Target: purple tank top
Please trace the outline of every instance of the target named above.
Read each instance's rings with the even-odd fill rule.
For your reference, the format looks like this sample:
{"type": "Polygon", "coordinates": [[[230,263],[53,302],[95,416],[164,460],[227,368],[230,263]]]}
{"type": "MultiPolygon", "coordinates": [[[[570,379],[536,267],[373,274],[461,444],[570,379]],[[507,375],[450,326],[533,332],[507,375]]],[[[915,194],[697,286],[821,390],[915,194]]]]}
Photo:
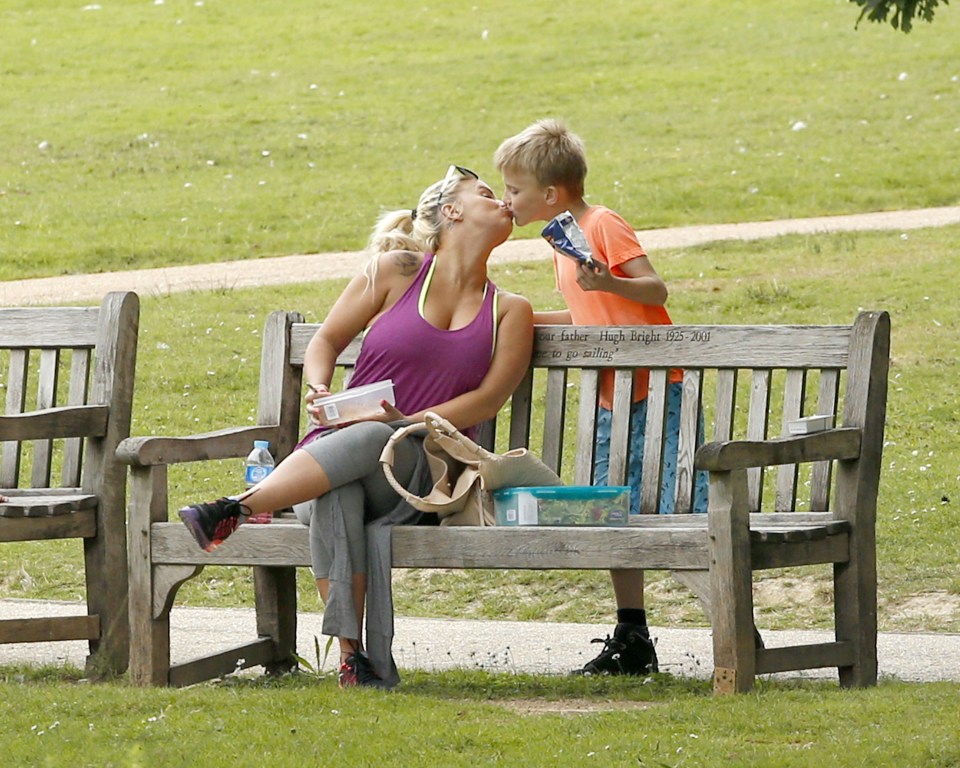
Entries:
{"type": "Polygon", "coordinates": [[[460,329],[448,330],[438,329],[422,317],[419,308],[421,294],[429,290],[428,279],[434,259],[433,254],[426,254],[418,275],[397,303],[375,321],[365,334],[350,383],[350,388],[386,379],[393,379],[397,409],[408,414],[442,403],[478,387],[490,367],[495,341],[495,301],[496,287],[489,279],[481,307],[472,322],[460,329]]]}

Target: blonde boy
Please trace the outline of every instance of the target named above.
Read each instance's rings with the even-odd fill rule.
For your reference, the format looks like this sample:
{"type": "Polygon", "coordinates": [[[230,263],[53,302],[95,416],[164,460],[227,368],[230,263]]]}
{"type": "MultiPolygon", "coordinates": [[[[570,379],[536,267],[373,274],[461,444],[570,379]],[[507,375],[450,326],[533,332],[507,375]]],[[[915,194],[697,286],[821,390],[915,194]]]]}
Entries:
{"type": "MultiPolygon", "coordinates": [[[[588,169],[582,140],[556,119],[543,119],[503,142],[495,153],[494,162],[504,179],[504,200],[511,209],[517,226],[548,220],[565,211],[572,212],[592,248],[595,265],[589,268],[555,252],[554,265],[557,285],[567,303],[567,310],[534,313],[536,323],[592,325],[671,325],[665,306],[668,289],[649,261],[633,230],[618,213],[599,205],[589,205],[584,199],[584,180],[588,169]]],[[[658,661],[645,619],[643,570],[615,570],[610,572],[617,606],[617,624],[612,637],[606,637],[601,654],[576,671],[580,674],[645,674],[658,671],[658,661]]],[[[682,394],[681,371],[671,372],[660,513],[673,513],[680,402],[682,394]]],[[[633,488],[634,512],[639,498],[649,373],[639,369],[635,378],[628,481],[633,488]]],[[[613,376],[608,370],[601,379],[595,471],[595,484],[607,485],[613,376]]],[[[698,473],[694,512],[705,512],[707,487],[705,473],[698,473]]]]}

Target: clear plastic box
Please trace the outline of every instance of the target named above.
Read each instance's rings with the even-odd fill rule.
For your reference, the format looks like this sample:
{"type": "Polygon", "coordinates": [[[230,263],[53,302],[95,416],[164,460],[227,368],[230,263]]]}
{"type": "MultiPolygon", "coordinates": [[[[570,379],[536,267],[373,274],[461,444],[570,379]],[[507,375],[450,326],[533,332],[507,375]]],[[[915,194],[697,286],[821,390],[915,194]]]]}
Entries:
{"type": "Polygon", "coordinates": [[[629,525],[631,490],[629,486],[545,486],[541,487],[519,487],[500,489],[493,492],[496,522],[498,526],[623,526],[629,525]]]}
{"type": "Polygon", "coordinates": [[[316,418],[321,425],[331,427],[347,423],[382,413],[381,401],[386,401],[392,405],[396,404],[392,379],[348,389],[336,394],[314,400],[313,403],[317,408],[316,418]]]}

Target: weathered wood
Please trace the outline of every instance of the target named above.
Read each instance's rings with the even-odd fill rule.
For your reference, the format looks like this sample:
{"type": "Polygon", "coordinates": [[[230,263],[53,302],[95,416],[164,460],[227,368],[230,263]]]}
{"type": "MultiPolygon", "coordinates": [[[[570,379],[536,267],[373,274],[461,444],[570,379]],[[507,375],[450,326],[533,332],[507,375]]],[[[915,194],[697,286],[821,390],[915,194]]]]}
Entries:
{"type": "Polygon", "coordinates": [[[640,356],[645,366],[651,368],[760,368],[764,367],[795,368],[846,367],[851,330],[849,326],[690,326],[676,326],[623,328],[623,339],[613,341],[610,327],[578,326],[574,332],[567,326],[541,326],[536,330],[533,363],[534,367],[603,368],[631,367],[640,356]]]}
{"type": "Polygon", "coordinates": [[[836,516],[851,523],[852,531],[849,560],[833,567],[837,640],[849,640],[855,644],[855,663],[840,667],[840,685],[859,687],[875,683],[877,674],[876,643],[877,619],[876,508],[884,434],[890,340],[890,320],[886,312],[860,313],[854,324],[843,409],[843,425],[862,428],[862,451],[860,457],[837,463],[836,496],[836,516]]]}
{"type": "MultiPolygon", "coordinates": [[[[38,378],[37,408],[42,411],[52,408],[55,404],[59,371],[60,349],[42,349],[40,353],[40,362],[38,378]]],[[[30,436],[26,437],[18,436],[18,440],[33,439],[33,450],[31,480],[31,487],[50,487],[52,452],[52,441],[48,439],[37,439],[40,435],[36,437],[30,436]]]]}
{"type": "MultiPolygon", "coordinates": [[[[96,535],[96,509],[86,509],[65,514],[42,517],[9,517],[0,515],[0,542],[27,541],[36,541],[73,538],[88,538],[96,535]]],[[[4,506],[0,506],[1,512],[4,506]]]]}
{"type": "Polygon", "coordinates": [[[749,520],[746,470],[739,469],[728,472],[711,472],[711,498],[708,518],[709,540],[709,565],[714,595],[718,596],[714,601],[712,618],[714,665],[718,670],[737,670],[734,679],[729,683],[725,674],[719,681],[715,678],[715,691],[719,693],[747,691],[752,687],[755,673],[756,659],[753,631],[754,626],[750,551],[749,520]]]}
{"type": "MultiPolygon", "coordinates": [[[[792,369],[787,371],[783,401],[782,420],[782,436],[789,436],[788,425],[791,420],[800,418],[803,414],[804,397],[806,385],[806,371],[801,369],[792,369]]],[[[775,504],[776,511],[786,511],[796,508],[796,503],[798,472],[798,465],[794,463],[778,465],[775,504]]]]}
{"type": "Polygon", "coordinates": [[[533,405],[533,371],[529,370],[525,375],[515,391],[516,400],[511,400],[512,408],[515,409],[511,419],[508,440],[510,449],[529,445],[530,433],[531,413],[533,405]]]}
{"type": "MultiPolygon", "coordinates": [[[[10,416],[23,413],[26,402],[26,382],[29,366],[29,350],[21,349],[11,349],[9,353],[9,362],[6,386],[7,391],[6,402],[6,415],[10,416]]],[[[0,485],[9,488],[18,486],[22,451],[22,447],[19,441],[5,441],[2,445],[2,464],[0,464],[0,485]]],[[[4,325],[0,321],[0,329],[4,325]]]]}
{"type": "Polygon", "coordinates": [[[659,510],[662,470],[664,424],[667,416],[666,401],[669,384],[669,369],[658,369],[650,372],[648,389],[646,423],[644,437],[644,470],[641,480],[639,509],[641,514],[657,514],[659,510]]]}
{"type": "MultiPolygon", "coordinates": [[[[829,509],[829,503],[834,461],[823,461],[814,463],[811,474],[810,509],[816,511],[829,509]]],[[[840,382],[840,372],[836,369],[825,369],[820,372],[820,377],[817,414],[835,414],[837,410],[840,382]]]]}
{"type": "Polygon", "coordinates": [[[544,438],[543,442],[542,461],[559,475],[562,471],[563,442],[566,423],[567,382],[568,378],[566,369],[552,369],[547,372],[547,378],[545,402],[545,412],[551,415],[543,424],[544,438]]]}
{"type": "Polygon", "coordinates": [[[247,456],[254,440],[266,440],[274,444],[279,434],[276,426],[257,426],[225,429],[186,437],[136,437],[125,440],[119,450],[118,455],[121,460],[134,466],[145,466],[182,463],[247,456]]]}
{"type": "Polygon", "coordinates": [[[20,643],[55,642],[77,640],[94,640],[100,636],[100,617],[95,615],[89,616],[61,616],[44,618],[16,619],[0,620],[0,643],[20,643]]]}
{"type": "Polygon", "coordinates": [[[139,301],[133,293],[109,293],[98,308],[62,308],[0,309],[0,347],[9,350],[6,413],[0,416],[0,441],[4,441],[0,481],[11,501],[0,505],[0,542],[75,538],[82,539],[88,619],[64,618],[63,627],[50,629],[46,619],[32,625],[25,618],[22,638],[89,639],[91,670],[121,672],[127,668],[129,629],[127,609],[126,509],[126,468],[114,454],[119,441],[129,435],[138,333],[139,301]],[[28,384],[35,375],[36,399],[27,407],[28,384]],[[53,469],[59,463],[62,487],[55,487],[53,469]],[[59,380],[69,365],[69,380],[64,387],[59,380]]]}
{"type": "MultiPolygon", "coordinates": [[[[746,440],[754,444],[761,444],[767,439],[770,414],[772,371],[768,368],[752,370],[752,377],[746,440]]],[[[759,511],[762,506],[764,469],[763,464],[752,464],[747,472],[748,482],[749,511],[759,511]]]]}
{"type": "Polygon", "coordinates": [[[678,441],[677,474],[675,493],[675,514],[688,514],[693,512],[694,492],[696,483],[695,466],[695,452],[701,440],[699,436],[702,410],[701,394],[702,372],[694,369],[684,370],[680,426],[678,441]]]}
{"type": "Polygon", "coordinates": [[[595,446],[597,411],[596,405],[599,391],[599,375],[596,369],[586,369],[580,372],[580,390],[578,420],[578,429],[576,435],[574,463],[574,485],[590,485],[593,480],[593,469],[595,458],[595,446]]]}
{"type": "Polygon", "coordinates": [[[296,666],[297,612],[296,608],[297,588],[295,568],[285,563],[284,567],[254,567],[254,580],[256,611],[256,626],[258,637],[271,639],[273,656],[265,665],[270,673],[288,671],[296,666]]]}
{"type": "Polygon", "coordinates": [[[269,638],[262,639],[211,655],[173,666],[169,669],[168,684],[174,687],[184,687],[207,680],[228,675],[253,666],[267,665],[275,659],[275,651],[273,641],[269,638]]]}
{"type": "Polygon", "coordinates": [[[0,308],[0,348],[20,349],[49,348],[94,347],[100,315],[97,307],[61,307],[52,312],[49,308],[0,308]]]}
{"type": "Polygon", "coordinates": [[[859,428],[845,427],[807,435],[800,435],[763,441],[745,440],[707,444],[697,451],[697,467],[704,470],[726,471],[731,469],[770,466],[793,463],[856,458],[860,454],[862,433],[859,428]]]}
{"type": "MultiPolygon", "coordinates": [[[[91,360],[90,350],[76,348],[71,350],[70,378],[68,396],[66,406],[71,407],[79,407],[85,404],[89,396],[90,364],[91,360]]],[[[61,485],[65,487],[79,486],[81,482],[82,462],[84,442],[81,435],[64,441],[63,456],[63,464],[61,474],[61,485]]]]}
{"type": "Polygon", "coordinates": [[[94,509],[98,506],[98,496],[91,494],[82,494],[78,490],[73,493],[67,493],[68,489],[42,489],[49,492],[44,494],[32,493],[25,495],[18,494],[11,496],[8,502],[0,503],[0,518],[38,518],[65,515],[83,510],[94,509]]]}
{"type": "Polygon", "coordinates": [[[757,650],[756,674],[767,674],[798,670],[828,667],[844,667],[853,664],[855,657],[855,648],[852,642],[834,642],[757,650]]]}
{"type": "Polygon", "coordinates": [[[772,541],[753,543],[750,559],[751,569],[757,570],[819,564],[844,562],[848,557],[850,539],[846,533],[828,535],[825,539],[818,541],[806,539],[790,542],[783,539],[772,541]]]}
{"type": "MultiPolygon", "coordinates": [[[[80,406],[48,407],[45,410],[13,415],[0,415],[0,441],[44,440],[67,437],[99,437],[105,434],[110,411],[109,405],[82,405],[80,406]]],[[[35,487],[47,487],[49,478],[42,478],[42,483],[35,483],[35,487]]]]}
{"type": "MultiPolygon", "coordinates": [[[[640,517],[622,528],[473,528],[398,526],[391,531],[394,568],[669,570],[698,596],[713,627],[716,692],[749,690],[757,673],[837,665],[843,684],[869,685],[875,682],[875,544],[873,531],[885,398],[886,357],[884,313],[864,313],[853,326],[692,326],[617,328],[542,326],[535,330],[533,363],[500,420],[482,424],[482,444],[491,447],[498,432],[511,449],[541,438],[544,461],[578,485],[593,483],[599,383],[603,369],[615,368],[608,483],[625,482],[629,456],[633,380],[636,368],[649,370],[640,517]],[[833,563],[837,590],[837,642],[766,651],[758,641],[752,614],[752,572],[765,568],[833,563]],[[692,510],[695,470],[711,471],[709,514],[658,515],[670,371],[684,369],[675,496],[679,513],[692,510]],[[843,407],[842,426],[817,434],[768,438],[771,419],[782,424],[804,413],[808,377],[819,377],[817,410],[831,414],[843,407]],[[770,502],[763,500],[763,474],[769,467],[781,467],[770,502]],[[798,465],[814,466],[804,513],[798,465]],[[701,423],[714,442],[699,448],[701,423]],[[831,480],[836,477],[836,504],[830,509],[831,480]],[[704,402],[713,403],[712,422],[705,418],[704,402]]],[[[265,330],[258,425],[182,438],[127,439],[117,452],[131,467],[131,613],[135,643],[144,643],[131,660],[131,677],[139,684],[184,684],[233,671],[239,661],[285,669],[293,658],[296,620],[295,569],[310,563],[309,531],[288,514],[267,525],[244,525],[213,553],[202,553],[181,523],[168,521],[166,465],[180,462],[243,456],[253,438],[276,441],[278,455],[297,437],[302,406],[300,379],[304,353],[319,325],[304,323],[293,313],[273,313],[265,330]],[[177,588],[208,564],[254,567],[259,639],[251,645],[169,668],[169,614],[177,588]]],[[[355,340],[339,361],[350,369],[360,349],[355,340]]]]}

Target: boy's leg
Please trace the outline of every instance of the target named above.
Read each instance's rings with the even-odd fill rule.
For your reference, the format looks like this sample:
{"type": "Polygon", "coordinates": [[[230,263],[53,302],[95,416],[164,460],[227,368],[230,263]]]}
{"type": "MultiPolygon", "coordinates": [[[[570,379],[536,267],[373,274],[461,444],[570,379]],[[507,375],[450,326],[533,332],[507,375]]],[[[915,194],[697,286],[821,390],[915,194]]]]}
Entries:
{"type": "MultiPolygon", "coordinates": [[[[573,674],[619,674],[642,675],[658,671],[658,662],[654,646],[649,634],[644,606],[644,571],[619,569],[610,572],[617,609],[617,623],[613,635],[593,641],[605,643],[599,654],[573,674]]],[[[638,512],[640,479],[643,454],[643,433],[646,417],[646,401],[634,404],[631,416],[631,440],[628,484],[632,487],[631,512],[638,512]]],[[[596,485],[607,485],[610,441],[610,411],[600,408],[598,415],[597,445],[594,481],[596,485]]]]}
{"type": "MultiPolygon", "coordinates": [[[[680,422],[682,397],[682,383],[676,382],[671,384],[668,391],[665,438],[662,453],[663,459],[659,514],[674,514],[675,508],[680,422]]],[[[693,513],[707,513],[708,483],[708,472],[699,470],[696,474],[693,492],[693,513]]],[[[703,444],[703,417],[701,413],[698,425],[697,448],[703,444]]],[[[631,472],[631,484],[633,479],[631,472]]]]}

